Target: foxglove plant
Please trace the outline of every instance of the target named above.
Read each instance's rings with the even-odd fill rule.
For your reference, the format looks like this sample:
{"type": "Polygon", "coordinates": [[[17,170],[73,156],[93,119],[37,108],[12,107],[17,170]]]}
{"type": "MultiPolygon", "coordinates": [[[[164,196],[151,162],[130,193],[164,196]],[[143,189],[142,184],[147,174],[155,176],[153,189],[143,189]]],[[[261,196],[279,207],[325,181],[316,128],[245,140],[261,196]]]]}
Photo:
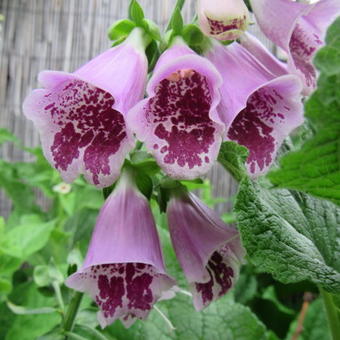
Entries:
{"type": "Polygon", "coordinates": [[[235,229],[224,224],[214,211],[206,206],[192,193],[175,192],[168,205],[167,212],[170,235],[178,259],[191,288],[194,306],[198,311],[207,306],[213,301],[227,293],[234,285],[237,279],[239,271],[245,252],[241,244],[239,232],[235,229]]]}
{"type": "Polygon", "coordinates": [[[248,148],[249,154],[247,161],[247,166],[250,176],[255,177],[268,171],[282,142],[294,128],[303,123],[303,108],[300,95],[302,87],[301,81],[297,76],[288,74],[284,66],[273,58],[256,39],[249,35],[245,43],[249,49],[254,51],[255,55],[249,53],[247,49],[235,42],[225,47],[215,42],[206,57],[217,67],[224,80],[221,90],[221,102],[218,108],[220,114],[226,126],[225,139],[234,141],[248,148]]]}
{"type": "Polygon", "coordinates": [[[147,89],[148,98],[138,103],[128,114],[128,123],[131,129],[135,132],[138,139],[144,142],[146,147],[153,155],[165,173],[174,178],[181,179],[193,179],[203,175],[211,168],[217,157],[222,140],[222,135],[224,131],[224,125],[218,115],[216,108],[220,100],[219,90],[222,80],[216,69],[209,61],[198,55],[178,38],[171,47],[162,54],[155,67],[153,75],[148,84],[147,89]]]}
{"type": "Polygon", "coordinates": [[[247,29],[249,18],[249,12],[243,0],[198,0],[198,17],[200,28],[206,35],[219,40],[235,40],[247,29]]]}
{"type": "MultiPolygon", "coordinates": [[[[249,152],[246,164],[251,181],[242,167],[248,151],[234,143],[224,143],[218,160],[241,181],[241,190],[235,208],[244,244],[253,238],[253,220],[258,221],[261,234],[263,221],[276,226],[271,235],[264,235],[262,247],[266,247],[273,234],[277,239],[289,231],[282,249],[293,248],[295,257],[300,254],[297,250],[309,235],[300,227],[296,244],[290,235],[296,233],[288,218],[277,216],[276,210],[289,194],[279,194],[279,202],[270,203],[254,179],[269,170],[284,139],[303,122],[302,95],[314,89],[316,73],[311,64],[312,58],[323,40],[325,28],[339,7],[335,0],[322,0],[313,6],[286,0],[252,0],[254,12],[265,33],[289,54],[288,65],[278,60],[253,36],[245,32],[248,20],[248,10],[242,0],[198,0],[198,18],[203,34],[193,23],[184,26],[180,11],[185,1],[178,0],[165,35],[161,37],[155,25],[146,19],[136,0],[130,0],[129,19],[117,21],[111,28],[109,35],[116,45],[72,73],[48,71],[40,73],[39,79],[44,88],[33,91],[24,101],[24,113],[38,128],[46,158],[59,171],[66,182],[71,182],[80,174],[109,196],[100,211],[84,263],[65,281],[68,287],[89,294],[99,308],[98,319],[102,329],[119,318],[127,328],[137,319],[145,320],[153,306],[162,299],[173,297],[175,292],[184,292],[166,272],[159,239],[148,199],[158,203],[160,210],[167,213],[170,237],[177,257],[189,284],[196,310],[201,310],[233,288],[245,256],[239,231],[223,222],[214,211],[206,206],[181,184],[176,179],[194,180],[207,174],[218,157],[222,141],[230,140],[246,147],[249,152]],[[148,69],[152,73],[143,99],[148,69]],[[228,45],[212,39],[237,41],[228,45]],[[135,144],[135,136],[141,143],[130,153],[135,144]],[[251,228],[246,234],[242,228],[251,228]],[[248,209],[242,208],[246,200],[248,209]]],[[[67,313],[63,313],[63,335],[70,335],[82,292],[76,293],[72,299],[67,313]]],[[[259,262],[262,256],[248,246],[248,255],[252,252],[259,262]]],[[[270,261],[277,261],[275,251],[269,251],[270,261]]],[[[60,293],[57,300],[63,310],[63,301],[60,293]]],[[[303,198],[296,207],[303,210],[303,198]]],[[[256,233],[256,243],[262,240],[256,233]]],[[[55,191],[62,193],[56,186],[55,191]]]]}
{"type": "Polygon", "coordinates": [[[126,154],[134,147],[134,139],[126,124],[125,117],[127,111],[143,96],[147,73],[147,61],[144,51],[144,42],[143,31],[139,28],[135,28],[124,43],[108,50],[93,59],[73,73],[53,71],[42,71],[39,76],[39,81],[46,88],[33,91],[26,99],[23,105],[23,110],[26,117],[32,120],[40,134],[44,155],[53,167],[59,170],[65,182],[71,182],[80,174],[84,174],[87,180],[98,187],[110,186],[117,179],[126,154]]]}
{"type": "Polygon", "coordinates": [[[99,214],[86,257],[82,268],[67,279],[66,285],[76,290],[88,293],[99,307],[98,318],[100,325],[104,327],[110,324],[116,319],[120,319],[127,328],[137,319],[145,319],[156,302],[174,286],[174,280],[166,275],[160,244],[152,214],[147,200],[132,183],[131,179],[127,174],[123,174],[112,194],[107,199],[99,214]]]}
{"type": "Polygon", "coordinates": [[[304,86],[303,91],[305,95],[309,94],[315,89],[317,73],[315,68],[312,63],[314,55],[317,51],[324,43],[325,34],[327,28],[340,13],[340,2],[337,0],[321,0],[312,4],[297,2],[290,0],[251,0],[251,5],[258,23],[264,34],[288,54],[288,67],[291,72],[297,74],[302,78],[304,86]],[[270,20],[270,18],[275,18],[275,20],[270,20]]]}

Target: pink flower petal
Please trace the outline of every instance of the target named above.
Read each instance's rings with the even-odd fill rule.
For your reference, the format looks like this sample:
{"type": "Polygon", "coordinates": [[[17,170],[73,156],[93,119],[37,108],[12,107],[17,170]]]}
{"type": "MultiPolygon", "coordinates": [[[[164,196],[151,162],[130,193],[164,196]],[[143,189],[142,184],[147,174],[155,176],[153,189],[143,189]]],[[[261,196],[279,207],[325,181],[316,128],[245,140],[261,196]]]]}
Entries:
{"type": "Polygon", "coordinates": [[[129,178],[122,178],[117,187],[107,200],[100,212],[83,267],[77,272],[69,277],[66,282],[67,286],[77,290],[88,293],[100,308],[98,319],[103,328],[119,318],[127,328],[137,319],[146,319],[153,305],[174,286],[175,281],[166,274],[158,236],[152,214],[146,198],[135,189],[129,186],[129,178]]]}
{"type": "Polygon", "coordinates": [[[119,175],[125,156],[134,147],[134,139],[125,122],[125,114],[143,95],[147,72],[147,62],[145,54],[128,41],[103,53],[92,60],[73,73],[46,71],[40,73],[39,80],[46,89],[35,90],[27,97],[23,105],[23,109],[26,117],[32,120],[39,131],[45,157],[59,171],[66,182],[71,182],[80,174],[84,174],[87,180],[98,187],[105,187],[111,185],[119,175]]]}
{"type": "Polygon", "coordinates": [[[175,178],[192,179],[204,175],[211,167],[217,157],[222,138],[221,137],[224,127],[216,111],[216,107],[220,99],[218,89],[221,83],[220,77],[214,67],[205,59],[197,55],[187,47],[181,45],[174,46],[164,53],[158,61],[153,76],[150,80],[147,89],[149,97],[135,106],[128,114],[128,123],[130,127],[136,134],[138,139],[144,142],[149,151],[153,154],[158,163],[167,174],[175,178]]]}
{"type": "Polygon", "coordinates": [[[291,72],[300,76],[304,84],[303,94],[308,95],[315,89],[317,73],[312,62],[314,56],[316,52],[324,43],[324,39],[327,28],[340,13],[340,2],[337,0],[321,0],[313,4],[301,3],[288,0],[252,0],[251,4],[258,23],[266,36],[288,53],[288,65],[291,72]]]}
{"type": "Polygon", "coordinates": [[[200,310],[205,307],[211,302],[225,294],[234,284],[237,278],[240,264],[244,255],[244,250],[241,245],[238,231],[234,228],[228,227],[221,221],[214,211],[207,207],[196,197],[193,194],[189,193],[181,197],[174,197],[170,200],[167,211],[170,233],[173,245],[178,259],[191,288],[193,295],[193,302],[196,309],[200,310]]]}
{"type": "Polygon", "coordinates": [[[118,176],[126,154],[134,145],[132,137],[126,127],[124,116],[113,108],[115,102],[113,97],[108,93],[88,83],[74,77],[49,90],[36,90],[24,101],[24,111],[27,117],[33,120],[40,133],[43,148],[45,156],[54,167],[59,171],[66,182],[72,182],[80,173],[84,174],[88,181],[100,187],[111,185],[118,176]]]}
{"type": "Polygon", "coordinates": [[[258,42],[247,40],[246,44],[248,49],[255,52],[259,60],[241,45],[234,43],[226,47],[216,44],[207,56],[214,64],[220,72],[224,79],[221,91],[221,103],[219,107],[219,112],[225,123],[227,128],[226,138],[235,141],[249,149],[247,164],[250,175],[254,177],[266,172],[274,161],[277,151],[283,140],[291,131],[303,122],[303,109],[300,95],[302,86],[298,77],[286,74],[280,62],[268,56],[268,52],[258,42]]]}

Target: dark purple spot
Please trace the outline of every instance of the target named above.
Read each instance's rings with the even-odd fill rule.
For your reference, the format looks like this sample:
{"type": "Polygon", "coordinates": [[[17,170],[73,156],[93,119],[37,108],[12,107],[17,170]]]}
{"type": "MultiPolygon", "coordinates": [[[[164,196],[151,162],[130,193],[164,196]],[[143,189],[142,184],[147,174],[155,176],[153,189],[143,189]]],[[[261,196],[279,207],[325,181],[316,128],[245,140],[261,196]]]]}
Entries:
{"type": "Polygon", "coordinates": [[[272,135],[273,129],[273,125],[278,121],[284,120],[286,116],[281,112],[276,112],[278,108],[282,109],[281,96],[274,90],[263,88],[257,91],[249,97],[246,108],[239,113],[233,122],[228,132],[228,138],[229,138],[248,148],[249,154],[247,162],[250,166],[250,172],[256,173],[256,165],[261,170],[270,165],[272,161],[276,146],[276,141],[272,135]]]}
{"type": "MultiPolygon", "coordinates": [[[[127,318],[132,317],[142,317],[143,312],[151,310],[154,300],[154,296],[151,287],[155,274],[154,269],[151,265],[147,265],[142,263],[121,263],[119,264],[104,264],[98,267],[92,267],[91,272],[98,270],[98,278],[96,282],[98,289],[98,293],[95,297],[96,302],[103,312],[104,317],[108,318],[111,317],[116,318],[122,316],[127,318]],[[117,310],[118,306],[121,309],[117,310]]],[[[96,276],[90,275],[91,279],[96,279],[96,276]]]]}
{"type": "Polygon", "coordinates": [[[115,313],[117,306],[122,307],[122,298],[125,292],[124,285],[124,281],[122,277],[117,277],[113,276],[109,279],[107,275],[99,275],[98,279],[98,283],[99,295],[96,296],[96,302],[102,310],[105,317],[112,317],[115,313]]]}
{"type": "MultiPolygon", "coordinates": [[[[165,163],[172,164],[176,163],[182,167],[187,166],[191,169],[195,166],[201,166],[205,156],[209,151],[210,146],[214,143],[214,139],[215,127],[209,116],[209,112],[211,103],[211,98],[209,86],[205,77],[192,70],[182,70],[173,74],[167,79],[161,81],[155,90],[155,96],[150,99],[146,108],[148,121],[155,125],[154,133],[158,138],[166,143],[158,151],[162,156],[165,163]]],[[[158,150],[158,144],[155,145],[153,150],[158,150]]]]}
{"type": "Polygon", "coordinates": [[[205,306],[210,303],[213,299],[221,296],[225,294],[229,290],[232,285],[232,279],[234,276],[234,272],[232,268],[225,263],[223,258],[219,252],[215,251],[212,255],[206,267],[210,277],[209,281],[205,283],[196,283],[195,286],[197,291],[201,294],[203,305],[205,306]],[[218,296],[214,296],[213,288],[217,285],[219,287],[217,295],[218,296]]]}
{"type": "Polygon", "coordinates": [[[210,29],[210,34],[215,35],[216,35],[232,30],[238,30],[242,29],[245,23],[246,18],[245,16],[242,18],[235,18],[227,25],[225,25],[223,21],[219,20],[214,20],[207,17],[210,29]]]}
{"type": "Polygon", "coordinates": [[[150,274],[146,273],[142,273],[138,275],[135,269],[134,264],[126,264],[126,277],[127,297],[129,301],[128,308],[131,308],[143,310],[149,310],[152,308],[153,296],[150,286],[153,280],[153,278],[150,274]]]}
{"type": "Polygon", "coordinates": [[[45,110],[50,114],[54,124],[60,127],[59,132],[56,133],[51,149],[56,168],[65,171],[74,159],[78,158],[80,154],[80,149],[84,148],[84,157],[85,169],[90,171],[93,176],[93,182],[99,185],[99,175],[110,175],[109,157],[115,154],[119,149],[122,142],[126,136],[126,130],[124,118],[121,113],[113,109],[114,99],[110,94],[85,82],[78,80],[72,80],[57,94],[56,101],[46,106],[45,110]]]}
{"type": "Polygon", "coordinates": [[[304,74],[306,81],[308,87],[316,87],[316,72],[312,62],[313,57],[317,49],[322,43],[319,37],[315,34],[311,34],[310,30],[304,29],[301,25],[297,24],[292,34],[289,44],[290,51],[296,68],[300,70],[304,74]]]}

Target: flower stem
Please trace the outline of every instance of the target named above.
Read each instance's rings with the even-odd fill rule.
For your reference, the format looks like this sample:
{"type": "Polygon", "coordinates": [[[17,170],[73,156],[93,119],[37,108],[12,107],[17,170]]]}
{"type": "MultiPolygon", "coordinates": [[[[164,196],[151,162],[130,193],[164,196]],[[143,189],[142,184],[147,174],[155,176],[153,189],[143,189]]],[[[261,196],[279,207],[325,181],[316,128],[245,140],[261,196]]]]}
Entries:
{"type": "Polygon", "coordinates": [[[319,288],[324,304],[326,310],[329,327],[331,331],[332,337],[333,340],[340,340],[340,322],[336,307],[335,306],[332,297],[332,295],[321,288],[319,288]]]}
{"type": "MultiPolygon", "coordinates": [[[[72,330],[74,323],[83,295],[83,293],[79,292],[75,292],[73,297],[72,298],[69,306],[66,313],[63,328],[65,333],[66,333],[72,330]]],[[[65,340],[67,340],[67,336],[66,335],[65,340]]]]}
{"type": "Polygon", "coordinates": [[[167,26],[166,31],[169,31],[170,30],[170,26],[172,21],[172,19],[174,15],[176,9],[177,7],[179,11],[181,11],[184,5],[185,1],[186,0],[177,0],[175,5],[171,16],[167,26]]]}

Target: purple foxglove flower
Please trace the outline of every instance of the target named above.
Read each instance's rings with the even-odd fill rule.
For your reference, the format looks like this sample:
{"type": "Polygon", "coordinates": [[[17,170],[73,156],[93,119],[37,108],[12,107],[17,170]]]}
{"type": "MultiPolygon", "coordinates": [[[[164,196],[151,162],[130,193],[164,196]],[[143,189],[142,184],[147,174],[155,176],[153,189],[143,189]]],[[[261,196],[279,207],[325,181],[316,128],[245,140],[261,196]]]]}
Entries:
{"type": "Polygon", "coordinates": [[[144,142],[148,150],[152,153],[163,170],[171,177],[181,179],[193,179],[206,174],[217,157],[222,139],[224,126],[217,113],[216,108],[220,100],[219,89],[223,80],[213,65],[206,59],[198,55],[183,43],[178,40],[173,46],[162,54],[156,65],[153,75],[148,84],[147,88],[148,98],[138,103],[128,114],[128,123],[131,129],[135,132],[138,139],[144,142]]]}
{"type": "Polygon", "coordinates": [[[221,40],[235,40],[245,31],[248,25],[249,17],[249,12],[243,0],[198,0],[198,19],[201,30],[208,36],[221,40]]]}
{"type": "Polygon", "coordinates": [[[119,318],[127,328],[137,319],[146,319],[153,305],[164,293],[165,297],[174,285],[174,280],[166,274],[158,236],[152,214],[147,200],[138,190],[129,184],[129,178],[123,177],[114,191],[108,198],[101,210],[95,227],[85,261],[81,269],[69,277],[66,282],[67,286],[79,291],[88,293],[100,308],[97,319],[103,328],[119,318]]]}
{"type": "Polygon", "coordinates": [[[241,244],[240,239],[239,232],[235,229],[224,224],[214,211],[203,204],[193,193],[188,193],[172,197],[167,208],[167,213],[170,233],[175,252],[180,264],[189,283],[193,296],[193,302],[196,310],[200,310],[205,307],[210,303],[228,292],[237,280],[240,265],[243,259],[245,252],[241,244]]]}
{"type": "Polygon", "coordinates": [[[125,113],[143,97],[147,73],[147,60],[141,43],[142,33],[139,29],[135,29],[127,40],[120,45],[112,48],[99,55],[73,73],[53,71],[44,71],[39,74],[39,80],[45,89],[34,90],[26,99],[23,105],[25,116],[33,121],[40,134],[44,154],[50,164],[60,171],[64,181],[71,182],[80,174],[84,174],[89,182],[99,187],[103,187],[111,185],[119,175],[120,170],[126,154],[134,145],[134,139],[125,122],[125,113]]]}
{"type": "Polygon", "coordinates": [[[274,160],[278,149],[286,136],[295,128],[303,123],[303,108],[301,100],[301,94],[302,85],[300,80],[297,76],[287,73],[282,63],[276,61],[254,37],[249,36],[243,38],[246,48],[236,42],[226,47],[216,43],[207,55],[220,72],[224,80],[221,90],[221,103],[218,109],[221,116],[227,127],[226,139],[234,141],[248,148],[249,154],[247,161],[247,168],[251,176],[255,177],[266,172],[274,160]],[[255,55],[251,54],[248,50],[253,51],[255,55]]]}
{"type": "Polygon", "coordinates": [[[297,2],[290,0],[251,0],[251,4],[258,23],[260,27],[267,37],[288,53],[288,65],[290,72],[297,74],[303,79],[304,85],[303,93],[306,95],[310,94],[316,86],[316,80],[317,74],[312,62],[314,56],[316,52],[324,43],[324,39],[327,28],[331,23],[340,13],[340,0],[320,0],[319,2],[312,4],[297,2]]]}

